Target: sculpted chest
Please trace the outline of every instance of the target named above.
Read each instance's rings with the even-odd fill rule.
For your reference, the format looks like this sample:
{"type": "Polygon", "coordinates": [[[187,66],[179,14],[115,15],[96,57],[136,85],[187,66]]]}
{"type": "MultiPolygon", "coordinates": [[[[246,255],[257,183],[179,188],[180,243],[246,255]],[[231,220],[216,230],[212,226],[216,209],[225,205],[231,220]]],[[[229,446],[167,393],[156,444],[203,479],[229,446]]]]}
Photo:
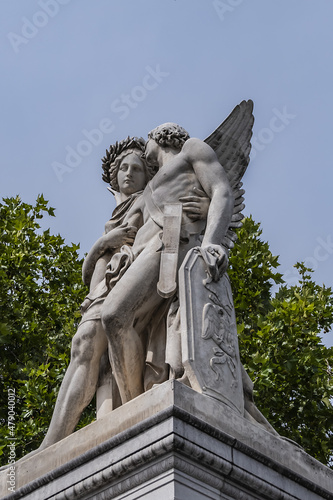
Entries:
{"type": "Polygon", "coordinates": [[[160,205],[166,203],[170,203],[178,201],[180,197],[190,194],[194,187],[201,188],[201,186],[196,176],[192,167],[189,163],[176,159],[170,162],[169,162],[162,167],[151,181],[151,186],[154,197],[154,201],[160,205]]]}

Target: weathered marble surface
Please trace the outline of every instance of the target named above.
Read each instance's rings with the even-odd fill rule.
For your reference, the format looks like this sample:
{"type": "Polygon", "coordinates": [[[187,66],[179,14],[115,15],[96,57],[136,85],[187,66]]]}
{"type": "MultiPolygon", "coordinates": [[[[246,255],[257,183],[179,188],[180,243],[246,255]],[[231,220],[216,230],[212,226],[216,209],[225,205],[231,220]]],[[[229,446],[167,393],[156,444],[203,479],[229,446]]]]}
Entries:
{"type": "Polygon", "coordinates": [[[104,417],[20,464],[17,469],[18,485],[21,489],[6,497],[6,470],[0,473],[0,497],[14,500],[21,498],[28,500],[92,499],[121,498],[135,499],[178,498],[193,498],[265,500],[333,500],[333,471],[324,466],[300,449],[239,416],[226,405],[213,398],[208,398],[176,381],[169,381],[143,394],[104,417]]]}

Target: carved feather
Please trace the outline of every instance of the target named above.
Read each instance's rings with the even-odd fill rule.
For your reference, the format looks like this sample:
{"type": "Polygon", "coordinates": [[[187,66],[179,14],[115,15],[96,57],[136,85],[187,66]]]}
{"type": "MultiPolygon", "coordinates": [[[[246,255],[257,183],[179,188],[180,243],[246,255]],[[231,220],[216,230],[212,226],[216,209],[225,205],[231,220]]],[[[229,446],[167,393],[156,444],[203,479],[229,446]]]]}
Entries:
{"type": "Polygon", "coordinates": [[[205,141],[208,144],[214,149],[219,161],[224,168],[233,191],[234,199],[234,208],[233,215],[228,232],[222,243],[225,246],[230,249],[234,246],[235,239],[230,237],[230,231],[236,227],[241,227],[241,221],[244,217],[241,212],[244,208],[244,191],[241,180],[246,170],[250,160],[249,156],[251,148],[251,143],[252,129],[254,121],[253,110],[253,103],[251,100],[245,101],[245,100],[238,104],[230,114],[205,141]]]}

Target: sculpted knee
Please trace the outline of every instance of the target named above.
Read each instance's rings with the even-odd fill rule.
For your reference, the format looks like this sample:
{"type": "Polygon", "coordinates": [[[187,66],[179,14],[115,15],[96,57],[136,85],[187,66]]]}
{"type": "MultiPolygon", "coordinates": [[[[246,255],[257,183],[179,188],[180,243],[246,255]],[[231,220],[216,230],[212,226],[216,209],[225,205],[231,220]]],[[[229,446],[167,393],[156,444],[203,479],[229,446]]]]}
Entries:
{"type": "Polygon", "coordinates": [[[107,335],[112,336],[116,335],[119,330],[123,329],[126,325],[126,320],[123,315],[119,314],[115,309],[111,308],[105,309],[102,312],[101,317],[103,326],[107,335]]]}

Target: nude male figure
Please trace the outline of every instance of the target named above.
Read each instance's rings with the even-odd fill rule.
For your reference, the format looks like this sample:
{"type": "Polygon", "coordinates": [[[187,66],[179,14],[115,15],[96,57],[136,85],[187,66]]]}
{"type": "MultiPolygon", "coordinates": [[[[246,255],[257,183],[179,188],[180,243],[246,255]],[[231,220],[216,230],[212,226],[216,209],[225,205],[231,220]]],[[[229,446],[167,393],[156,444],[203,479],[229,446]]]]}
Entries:
{"type": "Polygon", "coordinates": [[[140,210],[145,224],[138,230],[132,249],[135,260],[122,278],[109,293],[102,308],[102,322],[110,343],[112,369],[118,385],[123,404],[144,392],[143,380],[145,365],[145,354],[147,340],[144,335],[145,327],[157,309],[165,300],[157,292],[161,255],[162,214],[166,204],[178,202],[192,193],[194,189],[202,189],[211,200],[205,226],[196,227],[183,211],[183,235],[180,243],[178,268],[183,260],[188,250],[196,246],[201,246],[208,261],[213,260],[211,267],[214,279],[218,279],[214,263],[227,267],[227,251],[220,245],[232,218],[234,200],[227,177],[213,150],[205,143],[198,139],[189,139],[185,130],[174,124],[164,124],[150,133],[145,152],[148,164],[158,166],[159,170],[145,189],[140,201],[128,211],[128,221],[140,210]],[[199,236],[204,228],[203,239],[199,236]]]}

